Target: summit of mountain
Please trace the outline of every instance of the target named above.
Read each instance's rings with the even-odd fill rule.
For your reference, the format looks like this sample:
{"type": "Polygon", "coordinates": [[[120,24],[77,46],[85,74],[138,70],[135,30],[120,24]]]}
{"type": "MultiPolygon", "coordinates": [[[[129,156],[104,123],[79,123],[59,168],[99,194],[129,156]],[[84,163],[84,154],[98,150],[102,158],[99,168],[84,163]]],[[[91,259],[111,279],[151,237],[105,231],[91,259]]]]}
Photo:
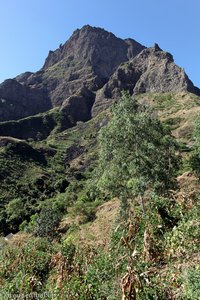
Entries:
{"type": "Polygon", "coordinates": [[[117,37],[112,33],[105,30],[101,28],[93,27],[87,25],[79,29],[76,30],[69,39],[64,45],[61,44],[59,48],[54,51],[50,51],[48,56],[42,69],[46,70],[62,60],[65,59],[72,61],[72,60],[81,62],[86,65],[92,66],[92,68],[95,74],[106,78],[110,77],[113,72],[115,71],[119,64],[132,58],[137,55],[140,51],[146,48],[140,44],[132,39],[123,40],[117,37]]]}
{"type": "Polygon", "coordinates": [[[104,85],[120,64],[134,57],[146,47],[133,40],[123,40],[115,36],[115,35],[100,28],[92,27],[87,25],[82,28],[75,31],[66,43],[54,51],[50,51],[41,70],[32,75],[27,79],[25,84],[31,87],[38,88],[44,87],[53,106],[61,106],[67,98],[77,93],[77,90],[80,90],[85,87],[94,93],[104,85]]]}

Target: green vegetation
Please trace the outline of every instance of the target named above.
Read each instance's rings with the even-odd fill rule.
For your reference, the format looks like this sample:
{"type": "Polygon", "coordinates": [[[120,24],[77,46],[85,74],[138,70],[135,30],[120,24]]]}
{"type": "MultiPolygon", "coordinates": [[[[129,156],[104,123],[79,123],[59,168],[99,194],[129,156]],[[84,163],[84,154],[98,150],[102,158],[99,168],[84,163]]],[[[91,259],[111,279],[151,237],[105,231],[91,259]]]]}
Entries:
{"type": "MultiPolygon", "coordinates": [[[[54,129],[46,140],[25,142],[8,138],[1,141],[0,156],[0,178],[1,230],[5,233],[21,231],[12,239],[6,243],[2,237],[0,241],[0,294],[17,295],[26,299],[35,293],[39,294],[46,293],[45,299],[68,300],[118,300],[122,299],[137,300],[191,300],[200,298],[199,243],[200,198],[199,194],[200,164],[200,139],[199,130],[200,118],[197,118],[194,133],[195,145],[191,146],[189,152],[186,144],[181,143],[171,135],[170,126],[174,125],[174,120],[162,123],[151,108],[124,93],[120,102],[113,107],[112,112],[105,112],[86,123],[79,123],[76,127],[60,132],[54,129]],[[106,216],[111,215],[115,206],[116,212],[110,220],[110,228],[105,228],[106,216]],[[100,231],[107,236],[97,237],[100,231]],[[120,202],[120,209],[117,208],[117,201],[120,202]],[[95,240],[90,239],[95,235],[95,240]]],[[[172,105],[176,105],[176,97],[167,95],[161,109],[162,115],[172,105]]],[[[158,94],[156,100],[161,105],[158,94]]]]}
{"type": "Polygon", "coordinates": [[[200,297],[200,270],[198,269],[190,269],[185,275],[185,297],[186,295],[187,299],[191,299],[198,300],[200,297]]]}
{"type": "Polygon", "coordinates": [[[143,199],[146,191],[153,192],[163,195],[170,189],[174,188],[176,171],[179,165],[179,159],[176,153],[178,146],[175,140],[170,136],[168,131],[163,127],[161,123],[146,106],[140,105],[133,98],[128,95],[124,94],[121,101],[113,111],[113,115],[109,125],[102,129],[100,137],[100,149],[99,165],[100,165],[98,185],[101,189],[108,190],[113,196],[117,196],[125,200],[134,196],[139,196],[144,207],[143,199]]]}
{"type": "Polygon", "coordinates": [[[193,154],[191,156],[191,164],[193,169],[196,173],[199,178],[200,178],[200,113],[196,119],[195,123],[193,136],[195,141],[195,145],[193,154]]]}
{"type": "Polygon", "coordinates": [[[174,107],[174,111],[175,110],[180,108],[180,104],[178,104],[176,100],[174,98],[172,94],[166,94],[164,95],[157,95],[155,96],[153,102],[154,100],[155,104],[154,108],[158,110],[164,110],[168,108],[174,107]]]}

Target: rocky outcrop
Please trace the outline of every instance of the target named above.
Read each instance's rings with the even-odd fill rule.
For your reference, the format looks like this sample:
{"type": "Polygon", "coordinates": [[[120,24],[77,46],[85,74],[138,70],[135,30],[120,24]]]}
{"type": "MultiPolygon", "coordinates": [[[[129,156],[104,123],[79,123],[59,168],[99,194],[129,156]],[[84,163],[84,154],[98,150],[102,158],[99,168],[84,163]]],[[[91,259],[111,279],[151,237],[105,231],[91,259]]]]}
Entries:
{"type": "Polygon", "coordinates": [[[85,65],[91,66],[94,73],[102,78],[109,78],[119,65],[121,63],[136,56],[140,52],[145,48],[145,47],[140,44],[132,39],[123,40],[117,37],[112,33],[105,31],[104,29],[93,27],[87,25],[82,28],[76,30],[68,41],[64,45],[60,45],[58,49],[54,51],[50,51],[48,56],[43,67],[43,70],[46,70],[54,65],[64,59],[70,63],[71,61],[82,63],[85,65]]]}
{"type": "Polygon", "coordinates": [[[177,66],[174,62],[172,55],[161,50],[159,46],[156,43],[152,48],[148,48],[144,50],[131,60],[121,65],[111,77],[107,84],[102,89],[97,92],[95,103],[93,107],[93,115],[95,115],[109,106],[117,99],[121,96],[122,90],[126,90],[131,94],[147,93],[145,92],[153,93],[157,92],[161,93],[168,92],[179,92],[186,91],[200,95],[200,90],[194,86],[192,82],[191,82],[183,69],[177,66]]]}
{"type": "Polygon", "coordinates": [[[87,120],[91,114],[87,108],[92,106],[85,103],[88,101],[91,103],[91,97],[87,100],[84,95],[77,95],[77,91],[85,88],[92,93],[103,87],[120,64],[132,58],[144,49],[145,47],[132,39],[123,40],[117,37],[113,34],[102,29],[93,27],[86,25],[83,28],[76,30],[67,42],[54,51],[50,51],[48,56],[42,69],[36,73],[26,72],[18,76],[13,80],[6,81],[0,88],[0,121],[11,120],[15,120],[36,114],[47,110],[52,107],[64,105],[68,112],[73,112],[72,120],[87,120]],[[79,104],[75,105],[76,100],[79,104]],[[75,117],[75,108],[77,109],[75,117]]]}
{"type": "Polygon", "coordinates": [[[71,125],[75,125],[77,121],[88,121],[91,117],[91,111],[93,103],[94,103],[95,95],[85,87],[80,90],[77,94],[69,97],[64,101],[62,106],[61,109],[62,115],[63,115],[69,120],[71,125]]]}
{"type": "Polygon", "coordinates": [[[94,92],[102,88],[119,65],[119,64],[132,58],[145,48],[144,46],[131,39],[123,40],[116,37],[111,33],[99,28],[92,27],[88,25],[80,29],[76,30],[67,42],[54,51],[50,51],[48,56],[42,69],[36,73],[26,72],[18,76],[13,80],[5,81],[0,87],[0,121],[15,120],[46,111],[52,107],[59,106],[63,109],[71,120],[87,120],[91,115],[91,107],[94,101],[94,92]],[[82,89],[87,89],[92,95],[84,95],[78,92],[82,89]],[[73,115],[69,116],[70,112],[73,115]]]}
{"type": "Polygon", "coordinates": [[[28,116],[37,114],[37,113],[46,111],[51,108],[51,102],[46,94],[43,90],[31,88],[25,85],[20,84],[19,82],[13,79],[9,79],[0,84],[0,122],[10,120],[16,120],[28,116]]]}
{"type": "Polygon", "coordinates": [[[95,94],[90,91],[86,88],[82,88],[74,95],[69,97],[65,100],[60,108],[55,108],[46,112],[18,120],[0,122],[0,136],[11,136],[20,139],[24,139],[26,140],[30,138],[36,140],[42,140],[48,137],[52,130],[61,131],[75,126],[78,121],[82,121],[85,122],[91,118],[91,111],[93,103],[95,98],[95,94]]]}
{"type": "Polygon", "coordinates": [[[30,76],[27,81],[27,85],[37,88],[37,87],[41,88],[41,83],[47,90],[53,106],[61,106],[65,99],[77,93],[83,86],[93,92],[97,91],[99,89],[108,81],[110,77],[121,63],[133,58],[146,47],[131,39],[123,40],[117,37],[113,34],[102,29],[93,27],[87,25],[80,29],[76,30],[67,42],[54,51],[50,51],[49,54],[41,71],[30,76]]]}
{"type": "Polygon", "coordinates": [[[25,84],[30,76],[34,74],[33,72],[26,72],[21,74],[17,76],[16,77],[15,79],[14,77],[15,80],[22,84],[25,84]]]}

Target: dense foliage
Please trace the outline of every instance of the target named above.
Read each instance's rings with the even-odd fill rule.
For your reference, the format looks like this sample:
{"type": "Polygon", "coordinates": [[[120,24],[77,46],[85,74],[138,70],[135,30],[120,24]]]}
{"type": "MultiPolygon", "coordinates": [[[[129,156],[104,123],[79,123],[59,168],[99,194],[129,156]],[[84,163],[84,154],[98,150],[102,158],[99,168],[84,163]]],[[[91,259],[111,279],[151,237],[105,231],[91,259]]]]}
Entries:
{"type": "Polygon", "coordinates": [[[164,195],[168,193],[169,189],[173,189],[175,185],[175,180],[180,161],[178,154],[177,156],[178,145],[174,138],[170,135],[169,129],[165,128],[155,115],[151,109],[145,105],[141,105],[133,98],[124,92],[121,102],[113,109],[112,118],[109,124],[101,130],[100,139],[99,172],[98,186],[102,190],[120,198],[125,201],[128,197],[139,196],[143,198],[146,191],[156,193],[160,195],[164,195]]]}

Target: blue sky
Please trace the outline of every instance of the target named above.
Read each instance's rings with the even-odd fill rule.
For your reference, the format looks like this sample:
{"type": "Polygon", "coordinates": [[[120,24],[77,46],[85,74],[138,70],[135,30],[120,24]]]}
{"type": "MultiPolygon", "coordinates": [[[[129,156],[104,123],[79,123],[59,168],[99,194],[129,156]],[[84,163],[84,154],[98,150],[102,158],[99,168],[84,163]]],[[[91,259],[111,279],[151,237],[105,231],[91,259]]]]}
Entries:
{"type": "Polygon", "coordinates": [[[53,50],[66,41],[75,29],[80,28],[86,24],[103,28],[114,33],[118,37],[125,38],[130,37],[147,46],[150,46],[157,42],[163,50],[169,51],[173,54],[175,61],[179,66],[184,67],[191,80],[200,88],[200,78],[199,74],[200,66],[200,40],[199,36],[200,22],[200,0],[88,0],[0,0],[0,38],[1,42],[0,53],[0,82],[7,78],[11,78],[25,71],[36,71],[41,68],[47,55],[49,50],[53,50]]]}

